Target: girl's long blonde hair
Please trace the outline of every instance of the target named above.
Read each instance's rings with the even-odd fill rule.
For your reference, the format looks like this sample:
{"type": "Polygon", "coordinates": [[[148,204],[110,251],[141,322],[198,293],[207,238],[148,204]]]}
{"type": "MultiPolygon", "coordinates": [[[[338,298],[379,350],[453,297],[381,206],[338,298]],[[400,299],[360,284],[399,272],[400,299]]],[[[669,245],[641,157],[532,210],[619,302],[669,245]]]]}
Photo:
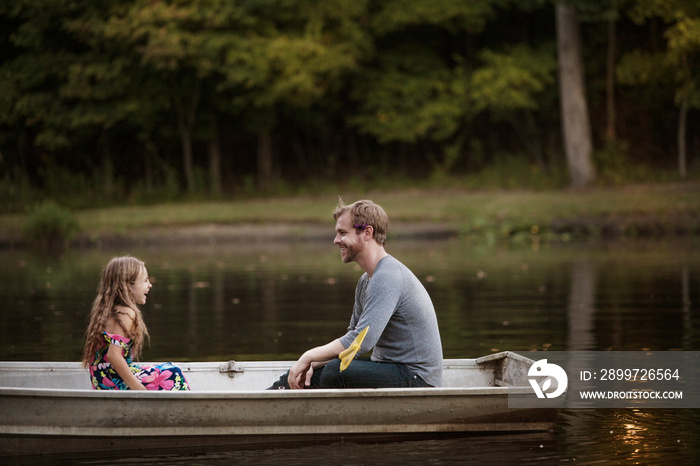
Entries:
{"type": "Polygon", "coordinates": [[[110,318],[120,323],[120,314],[115,307],[119,305],[128,307],[134,310],[135,314],[134,324],[130,335],[122,335],[134,340],[133,353],[135,358],[139,359],[145,341],[149,336],[148,331],[139,308],[132,296],[131,287],[136,281],[141,271],[145,268],[145,263],[131,256],[114,257],[107,265],[102,272],[97,295],[93,303],[86,332],[86,341],[82,361],[84,366],[91,364],[96,352],[104,343],[103,332],[110,318]]]}

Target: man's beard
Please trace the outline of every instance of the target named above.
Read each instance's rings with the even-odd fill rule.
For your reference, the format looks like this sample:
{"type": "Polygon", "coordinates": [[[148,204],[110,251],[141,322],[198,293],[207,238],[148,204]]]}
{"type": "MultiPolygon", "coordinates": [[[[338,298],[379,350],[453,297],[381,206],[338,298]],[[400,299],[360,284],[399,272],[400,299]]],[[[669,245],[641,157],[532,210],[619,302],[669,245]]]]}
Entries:
{"type": "Polygon", "coordinates": [[[361,245],[356,245],[352,246],[345,246],[345,253],[342,257],[344,263],[349,263],[354,261],[359,253],[363,249],[361,245]]]}

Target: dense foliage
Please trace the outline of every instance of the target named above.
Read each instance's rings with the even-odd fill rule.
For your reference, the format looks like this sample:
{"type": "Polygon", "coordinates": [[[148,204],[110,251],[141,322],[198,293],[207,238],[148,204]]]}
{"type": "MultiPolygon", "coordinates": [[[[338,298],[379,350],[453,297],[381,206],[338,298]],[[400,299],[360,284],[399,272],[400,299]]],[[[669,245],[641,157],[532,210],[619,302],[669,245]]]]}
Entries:
{"type": "MultiPolygon", "coordinates": [[[[0,5],[0,194],[5,212],[46,197],[65,199],[75,206],[114,201],[175,198],[181,194],[246,194],[317,181],[373,180],[388,175],[414,179],[480,172],[498,163],[555,177],[566,169],[561,137],[554,0],[546,0],[70,0],[14,0],[0,5]]],[[[599,177],[633,177],[642,167],[687,173],[700,158],[700,6],[694,0],[571,0],[579,14],[586,91],[599,177]]]]}

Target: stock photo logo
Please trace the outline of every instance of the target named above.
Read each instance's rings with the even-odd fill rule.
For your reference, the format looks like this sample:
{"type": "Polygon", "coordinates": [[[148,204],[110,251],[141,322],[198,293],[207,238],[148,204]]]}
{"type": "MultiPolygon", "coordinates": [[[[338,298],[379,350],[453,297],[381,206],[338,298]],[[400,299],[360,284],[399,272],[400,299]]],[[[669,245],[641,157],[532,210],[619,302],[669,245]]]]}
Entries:
{"type": "Polygon", "coordinates": [[[555,364],[547,363],[547,359],[541,359],[533,364],[528,371],[528,379],[538,398],[555,398],[561,395],[565,392],[568,385],[568,377],[565,371],[559,365],[555,364]]]}

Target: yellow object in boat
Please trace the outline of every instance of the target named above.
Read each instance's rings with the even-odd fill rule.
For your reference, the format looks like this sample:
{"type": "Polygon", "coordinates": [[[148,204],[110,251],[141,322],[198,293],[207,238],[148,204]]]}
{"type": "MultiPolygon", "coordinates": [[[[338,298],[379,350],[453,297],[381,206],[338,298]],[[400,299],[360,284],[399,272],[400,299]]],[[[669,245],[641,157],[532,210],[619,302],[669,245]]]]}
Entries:
{"type": "Polygon", "coordinates": [[[341,358],[340,371],[343,371],[349,366],[357,352],[360,348],[363,341],[370,326],[366,326],[360,333],[346,349],[340,353],[338,357],[341,358]]]}

